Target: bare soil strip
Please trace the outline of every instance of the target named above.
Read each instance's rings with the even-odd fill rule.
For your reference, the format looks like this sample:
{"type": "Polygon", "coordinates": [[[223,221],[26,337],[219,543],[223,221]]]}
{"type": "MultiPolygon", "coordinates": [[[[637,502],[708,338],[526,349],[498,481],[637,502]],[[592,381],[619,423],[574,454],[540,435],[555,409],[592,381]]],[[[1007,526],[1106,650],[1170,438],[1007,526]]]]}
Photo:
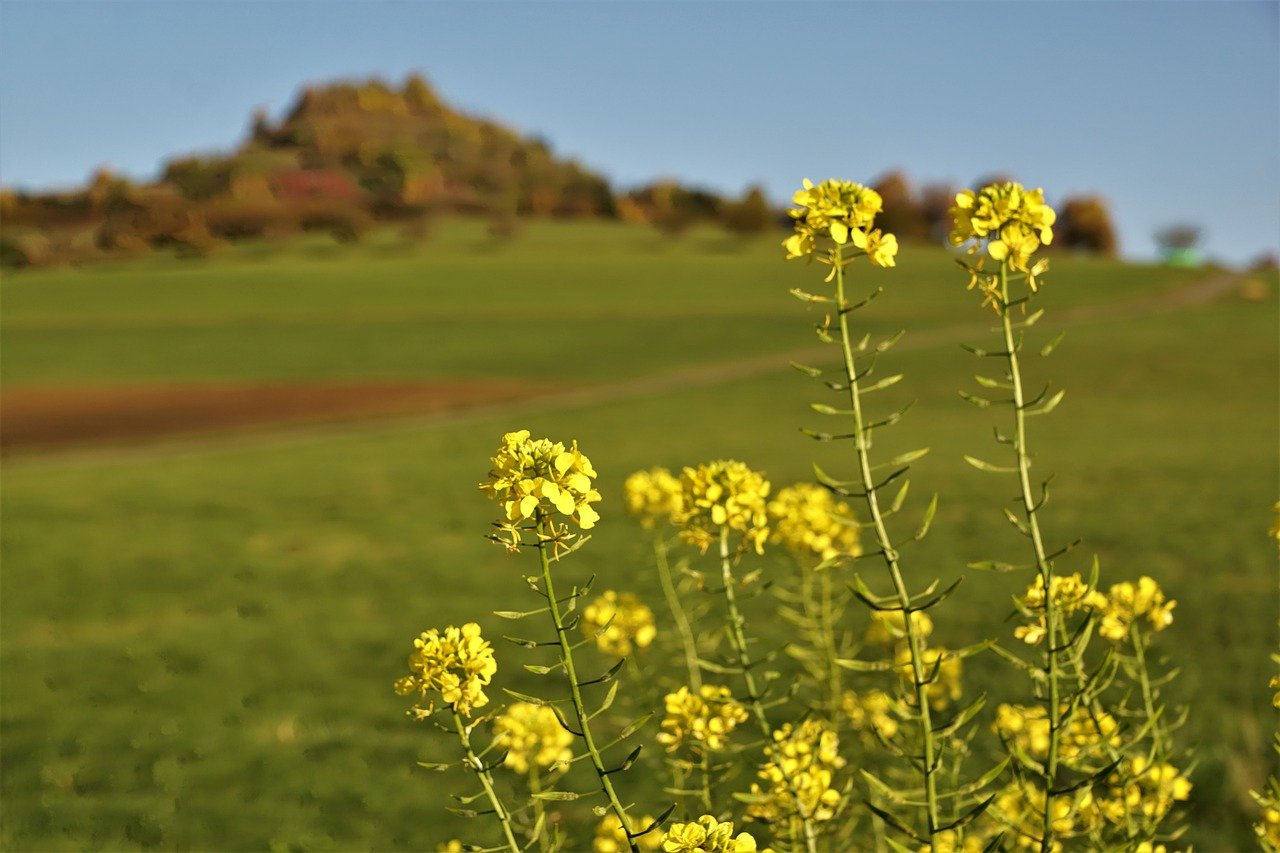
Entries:
{"type": "MultiPolygon", "coordinates": [[[[686,368],[600,386],[570,389],[497,381],[401,383],[353,383],[107,388],[19,388],[0,391],[0,451],[34,460],[50,455],[43,451],[99,448],[92,455],[206,449],[212,444],[288,441],[330,432],[335,421],[348,430],[358,420],[413,429],[498,415],[510,416],[588,406],[711,386],[784,370],[790,362],[813,363],[830,357],[828,349],[816,346],[789,353],[769,353],[744,359],[686,368]]],[[[1220,273],[1157,295],[1116,304],[1064,310],[1054,317],[1061,327],[1165,313],[1207,303],[1239,287],[1241,277],[1232,273],[1220,273]]],[[[991,323],[970,323],[909,333],[897,346],[898,350],[918,350],[981,339],[991,323]]]]}
{"type": "Polygon", "coordinates": [[[553,388],[514,382],[475,381],[440,381],[423,383],[352,383],[81,388],[55,387],[12,388],[0,391],[0,452],[102,444],[143,442],[163,437],[206,434],[257,427],[441,413],[488,404],[509,403],[548,393],[553,388]]]}

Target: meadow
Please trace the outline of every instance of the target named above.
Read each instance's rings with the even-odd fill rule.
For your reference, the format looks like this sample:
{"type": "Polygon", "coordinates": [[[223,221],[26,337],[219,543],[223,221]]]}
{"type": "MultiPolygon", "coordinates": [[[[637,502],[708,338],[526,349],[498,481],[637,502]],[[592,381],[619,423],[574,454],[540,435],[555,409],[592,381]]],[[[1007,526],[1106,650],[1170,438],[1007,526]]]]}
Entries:
{"type": "MultiPolygon", "coordinates": [[[[526,380],[584,392],[559,404],[513,403],[503,411],[240,434],[216,441],[11,455],[4,460],[0,642],[0,845],[6,849],[423,849],[467,830],[441,806],[464,781],[415,766],[449,755],[450,743],[404,718],[405,702],[390,691],[412,637],[428,627],[477,620],[495,637],[503,627],[490,610],[531,606],[516,562],[485,538],[494,510],[475,490],[502,433],[520,428],[582,445],[600,471],[602,524],[570,569],[641,593],[663,617],[643,535],[624,517],[621,483],[635,469],[735,457],[767,473],[776,486],[811,477],[811,461],[829,465],[833,451],[800,435],[816,391],[786,361],[815,347],[811,324],[820,317],[787,294],[814,281],[802,263],[783,264],[776,239],[742,242],[706,231],[672,243],[632,226],[540,224],[499,242],[474,223],[451,222],[419,246],[382,234],[365,246],[340,246],[319,238],[287,248],[244,245],[203,261],[161,258],[5,276],[1,379],[11,387],[411,379],[526,380]]],[[[1212,273],[1055,256],[1044,293],[1044,335],[1071,319],[1063,346],[1033,369],[1068,392],[1055,415],[1035,420],[1038,472],[1057,472],[1050,530],[1056,539],[1084,538],[1066,570],[1084,570],[1097,553],[1106,583],[1152,574],[1179,604],[1157,647],[1183,669],[1165,697],[1191,709],[1181,740],[1196,750],[1188,841],[1208,851],[1250,847],[1251,800],[1273,768],[1270,675],[1276,632],[1276,550],[1266,533],[1277,494],[1277,312],[1274,285],[1261,303],[1228,293],[1196,306],[1169,305],[1167,295],[1212,273]]],[[[932,448],[913,470],[913,494],[941,496],[934,527],[911,561],[944,579],[967,575],[957,594],[935,613],[939,638],[958,644],[989,635],[1010,638],[1010,600],[1026,579],[967,571],[966,564],[1018,548],[997,507],[1011,495],[961,460],[990,448],[991,419],[958,398],[980,367],[958,342],[985,339],[991,322],[945,250],[905,248],[896,269],[866,274],[887,290],[867,316],[876,334],[911,331],[885,361],[907,377],[881,404],[919,401],[887,440],[892,449],[932,448]]],[[[1008,670],[992,655],[969,662],[965,689],[997,688],[1008,670]]],[[[660,793],[628,792],[657,813],[660,793]]],[[[521,690],[515,663],[498,680],[521,690]]]]}

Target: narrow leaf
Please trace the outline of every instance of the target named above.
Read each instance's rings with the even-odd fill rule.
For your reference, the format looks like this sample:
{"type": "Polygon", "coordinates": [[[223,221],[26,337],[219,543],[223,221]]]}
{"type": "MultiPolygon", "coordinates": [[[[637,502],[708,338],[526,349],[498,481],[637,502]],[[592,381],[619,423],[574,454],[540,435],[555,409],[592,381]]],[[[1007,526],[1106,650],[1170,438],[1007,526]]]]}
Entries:
{"type": "Polygon", "coordinates": [[[965,454],[963,457],[966,462],[979,470],[992,473],[1012,473],[1018,471],[1017,467],[1000,466],[994,465],[972,456],[965,454]]]}

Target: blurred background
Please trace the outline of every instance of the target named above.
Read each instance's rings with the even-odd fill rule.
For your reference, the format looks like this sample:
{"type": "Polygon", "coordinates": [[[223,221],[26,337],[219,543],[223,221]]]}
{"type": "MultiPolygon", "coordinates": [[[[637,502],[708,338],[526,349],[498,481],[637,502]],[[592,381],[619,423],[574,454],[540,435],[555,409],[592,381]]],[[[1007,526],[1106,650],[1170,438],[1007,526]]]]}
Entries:
{"type": "MultiPolygon", "coordinates": [[[[1104,584],[1153,574],[1180,604],[1163,649],[1184,671],[1167,696],[1191,708],[1186,741],[1198,750],[1189,839],[1207,850],[1249,845],[1255,791],[1273,770],[1269,653],[1277,647],[1275,543],[1265,536],[1280,485],[1276,256],[1280,253],[1280,24],[1277,3],[425,3],[9,2],[0,5],[0,665],[0,844],[8,849],[421,849],[465,830],[438,807],[462,783],[416,769],[446,747],[406,721],[390,686],[417,631],[523,606],[518,568],[485,539],[491,512],[474,490],[502,433],[522,427],[581,444],[602,474],[605,520],[582,565],[652,596],[643,539],[621,516],[620,483],[635,468],[738,456],[781,483],[808,478],[818,452],[798,434],[816,392],[787,363],[815,359],[811,314],[786,292],[815,285],[817,269],[781,261],[788,200],[803,179],[847,178],[875,186],[886,202],[879,224],[902,242],[898,268],[865,275],[890,291],[865,317],[869,333],[908,331],[893,370],[908,375],[885,405],[921,401],[890,444],[934,449],[918,466],[919,492],[942,494],[935,530],[921,547],[924,580],[1017,551],[996,508],[1008,496],[961,461],[988,451],[990,419],[959,401],[978,367],[957,345],[982,340],[989,323],[945,243],[954,192],[1003,177],[1042,187],[1059,214],[1044,295],[1046,339],[1066,326],[1066,344],[1034,376],[1069,390],[1062,408],[1041,424],[1043,471],[1059,473],[1051,532],[1102,559],[1104,584]]],[[[1021,581],[970,577],[938,631],[954,644],[1006,633],[1007,602],[1021,581]]],[[[968,689],[997,688],[1008,675],[995,661],[975,666],[968,689]]]]}

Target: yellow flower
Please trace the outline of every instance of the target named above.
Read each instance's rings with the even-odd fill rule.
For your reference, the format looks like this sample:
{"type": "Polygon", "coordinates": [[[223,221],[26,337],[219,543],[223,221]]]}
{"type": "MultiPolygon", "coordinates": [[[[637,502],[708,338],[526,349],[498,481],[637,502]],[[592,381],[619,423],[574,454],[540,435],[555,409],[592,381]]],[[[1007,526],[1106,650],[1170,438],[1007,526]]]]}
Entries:
{"type": "Polygon", "coordinates": [[[751,793],[753,801],[748,807],[748,814],[766,821],[775,822],[800,813],[815,822],[832,820],[841,801],[841,793],[833,775],[846,764],[839,754],[838,734],[819,719],[810,718],[796,726],[787,722],[773,732],[773,743],[764,748],[768,762],[758,771],[758,777],[767,784],[763,787],[753,783],[751,793]]]}
{"type": "Polygon", "coordinates": [[[684,468],[681,479],[682,491],[681,504],[674,521],[681,527],[681,538],[705,552],[710,545],[719,540],[722,529],[739,532],[744,544],[752,546],[757,553],[763,553],[763,545],[769,534],[766,504],[771,485],[763,476],[740,462],[732,460],[720,460],[698,466],[684,468]]]}
{"type": "Polygon", "coordinates": [[[1052,226],[1056,220],[1056,213],[1044,201],[1042,189],[1027,190],[1014,181],[987,185],[977,193],[967,189],[958,193],[950,211],[953,223],[949,239],[952,245],[959,246],[973,240],[976,244],[986,240],[988,254],[995,260],[1007,261],[1013,269],[1028,271],[1027,264],[1032,253],[1052,241],[1052,226]]]}
{"type": "MultiPolygon", "coordinates": [[[[938,710],[959,699],[962,694],[962,675],[963,663],[961,658],[943,648],[923,649],[924,678],[930,680],[926,688],[926,695],[931,707],[938,710]]],[[[896,652],[896,661],[900,677],[909,684],[913,683],[914,676],[911,660],[911,650],[903,643],[896,652]]],[[[914,702],[914,692],[909,694],[914,702]]]]}
{"type": "Polygon", "coordinates": [[[501,446],[491,460],[492,467],[487,481],[479,485],[480,490],[503,508],[503,516],[495,523],[501,532],[494,539],[504,542],[512,552],[518,550],[521,543],[520,525],[541,515],[547,518],[557,514],[573,519],[583,530],[593,527],[600,516],[590,504],[601,499],[593,484],[596,473],[589,459],[579,451],[576,441],[567,450],[563,444],[545,439],[531,440],[528,429],[504,434],[501,446]]]}
{"type": "MultiPolygon", "coordinates": [[[[1061,730],[1058,755],[1064,761],[1070,763],[1084,759],[1102,751],[1107,747],[1118,747],[1121,742],[1118,724],[1114,717],[1105,712],[1091,713],[1079,707],[1072,713],[1065,704],[1062,708],[1061,730]]],[[[997,717],[993,729],[1007,742],[1030,757],[1043,760],[1047,758],[1050,746],[1050,723],[1046,709],[1041,706],[1026,706],[1002,704],[997,708],[997,717]]]]}
{"type": "MultiPolygon", "coordinates": [[[[988,810],[989,815],[1000,825],[1001,831],[1014,836],[1010,841],[1016,850],[1041,850],[1042,823],[1046,798],[1043,789],[1015,782],[1009,784],[997,795],[988,810]]],[[[1087,787],[1073,793],[1054,796],[1049,814],[1056,838],[1051,847],[1052,851],[1062,851],[1062,840],[1078,837],[1088,832],[1098,824],[1098,814],[1090,791],[1087,787]]]]}
{"type": "Polygon", "coordinates": [[[729,687],[703,685],[696,696],[686,686],[673,693],[667,694],[664,700],[665,714],[657,740],[671,752],[686,744],[703,753],[715,752],[725,748],[729,734],[740,724],[750,718],[745,707],[733,699],[729,687]]]}
{"type": "Polygon", "coordinates": [[[429,716],[434,710],[435,695],[461,715],[470,717],[472,709],[484,706],[489,701],[482,688],[489,683],[497,668],[491,647],[481,636],[477,623],[467,623],[460,628],[448,626],[442,635],[436,628],[423,633],[414,642],[414,651],[409,655],[408,663],[411,674],[395,681],[395,691],[401,695],[419,695],[411,714],[419,718],[429,716]]]}
{"type": "Polygon", "coordinates": [[[1098,803],[1105,818],[1118,826],[1126,825],[1126,816],[1139,817],[1150,823],[1157,823],[1164,818],[1176,803],[1188,799],[1192,786],[1189,780],[1172,764],[1152,764],[1143,756],[1136,756],[1125,761],[1113,776],[1108,797],[1098,803]]]}
{"type": "Polygon", "coordinates": [[[622,657],[629,655],[635,647],[644,648],[651,644],[656,635],[653,612],[632,593],[607,590],[584,608],[582,615],[582,630],[588,638],[594,637],[601,652],[622,657]]]}
{"type": "Polygon", "coordinates": [[[1156,581],[1150,577],[1142,576],[1136,585],[1128,582],[1113,585],[1106,599],[1101,623],[1098,630],[1100,635],[1114,642],[1123,642],[1129,638],[1131,624],[1145,616],[1154,631],[1161,631],[1173,622],[1172,611],[1177,604],[1176,600],[1167,600],[1156,581]]]}
{"type": "MultiPolygon", "coordinates": [[[[593,853],[625,853],[630,850],[627,833],[623,831],[621,823],[615,814],[610,813],[598,824],[592,846],[593,853]]],[[[662,849],[662,833],[658,828],[634,839],[636,844],[641,850],[654,851],[662,849]]],[[[628,817],[632,832],[642,831],[650,826],[655,820],[650,816],[646,815],[638,819],[628,817]]]]}
{"type": "MultiPolygon", "coordinates": [[[[886,611],[872,611],[871,620],[864,638],[867,643],[890,645],[906,638],[906,623],[902,610],[890,610],[886,611]]],[[[911,617],[914,629],[920,638],[927,638],[932,634],[933,624],[931,619],[924,611],[913,611],[911,617]]]]}
{"type": "Polygon", "coordinates": [[[666,832],[661,849],[667,853],[756,853],[757,845],[753,836],[745,832],[734,835],[734,825],[731,821],[720,822],[710,815],[703,815],[693,822],[675,824],[666,832]]]}
{"type": "MultiPolygon", "coordinates": [[[[1051,599],[1058,613],[1068,616],[1080,611],[1100,611],[1107,607],[1107,597],[1084,582],[1078,572],[1068,576],[1053,576],[1051,583],[1051,599]]],[[[1019,601],[1025,609],[1034,614],[1042,614],[1045,609],[1044,585],[1041,577],[1036,578],[1019,601]]],[[[1044,615],[1035,615],[1032,625],[1017,627],[1014,632],[1015,636],[1029,644],[1037,644],[1044,639],[1046,631],[1044,615]]]]}
{"type": "Polygon", "coordinates": [[[547,767],[563,762],[566,767],[572,756],[572,735],[561,726],[553,710],[549,707],[523,702],[516,702],[494,720],[494,744],[499,749],[508,751],[503,763],[517,773],[526,774],[531,765],[547,767]]]}
{"type": "Polygon", "coordinates": [[[644,529],[651,530],[661,524],[670,522],[680,509],[681,491],[680,481],[665,468],[657,467],[648,470],[635,472],[625,481],[625,499],[628,512],[639,520],[644,529]]]}
{"type": "Polygon", "coordinates": [[[849,719],[852,727],[856,731],[865,731],[872,728],[883,739],[890,739],[898,732],[899,724],[894,715],[898,703],[884,690],[874,689],[860,695],[852,691],[844,691],[841,701],[841,709],[849,719]]]}
{"type": "Polygon", "coordinates": [[[848,504],[835,500],[829,491],[816,485],[801,483],[780,490],[766,506],[773,531],[771,541],[780,543],[796,554],[811,554],[825,561],[839,556],[856,557],[862,553],[856,516],[848,504]]]}
{"type": "Polygon", "coordinates": [[[853,182],[837,180],[827,180],[816,186],[806,178],[802,188],[793,195],[793,203],[798,206],[788,211],[795,224],[795,233],[782,242],[788,260],[810,255],[816,250],[818,237],[829,239],[839,246],[850,244],[863,251],[874,265],[893,267],[897,248],[896,237],[872,229],[874,218],[882,209],[882,199],[875,190],[853,182]]]}

